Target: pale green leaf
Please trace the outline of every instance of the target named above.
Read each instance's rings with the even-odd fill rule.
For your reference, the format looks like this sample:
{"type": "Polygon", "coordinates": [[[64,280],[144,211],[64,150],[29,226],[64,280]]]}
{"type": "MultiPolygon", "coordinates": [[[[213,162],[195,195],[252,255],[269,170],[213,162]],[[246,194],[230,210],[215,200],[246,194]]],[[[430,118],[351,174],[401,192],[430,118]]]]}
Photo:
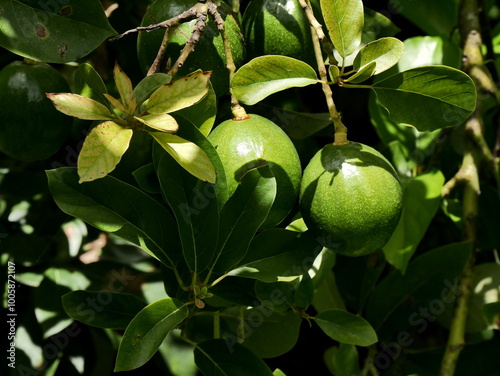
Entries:
{"type": "Polygon", "coordinates": [[[121,102],[112,96],[106,93],[103,94],[103,95],[111,104],[113,106],[120,111],[125,114],[127,113],[127,110],[121,102]]]}
{"type": "Polygon", "coordinates": [[[158,88],[151,96],[148,101],[146,106],[149,113],[153,114],[168,113],[176,111],[190,106],[200,101],[208,92],[211,72],[206,72],[198,71],[176,80],[171,83],[165,84],[158,88]]]}
{"type": "Polygon", "coordinates": [[[132,99],[132,95],[133,89],[132,83],[130,79],[117,63],[116,63],[113,71],[115,83],[120,96],[122,102],[125,107],[129,107],[128,106],[132,99]]]}
{"type": "Polygon", "coordinates": [[[372,74],[376,75],[396,65],[403,55],[404,49],[404,43],[395,38],[389,37],[387,38],[382,38],[369,43],[360,49],[354,61],[353,68],[359,70],[375,62],[376,62],[376,67],[372,74]]]}
{"type": "Polygon", "coordinates": [[[129,146],[133,131],[125,128],[113,122],[109,121],[100,124],[91,130],[84,142],[78,160],[78,172],[80,179],[79,183],[91,181],[104,177],[114,169],[129,146]]]}
{"type": "Polygon", "coordinates": [[[373,87],[379,101],[387,110],[391,119],[396,122],[413,126],[420,131],[429,131],[449,126],[457,126],[467,119],[476,107],[476,88],[471,78],[463,72],[453,68],[442,66],[425,66],[411,69],[397,74],[376,83],[373,87]]]}
{"type": "Polygon", "coordinates": [[[177,122],[171,115],[165,114],[155,114],[147,115],[140,117],[134,117],[135,119],[152,128],[164,132],[168,132],[172,133],[177,131],[179,127],[177,122]]]}
{"type": "Polygon", "coordinates": [[[364,12],[362,0],[321,0],[320,3],[327,30],[334,45],[339,54],[344,58],[353,53],[360,46],[364,22],[364,12]]]}
{"type": "Polygon", "coordinates": [[[359,83],[365,81],[371,77],[374,73],[376,70],[377,64],[374,60],[372,62],[360,68],[356,73],[344,81],[346,82],[355,83],[359,83]]]}
{"type": "Polygon", "coordinates": [[[156,352],[168,333],[173,329],[187,317],[189,312],[187,306],[177,299],[165,298],[149,305],[140,311],[130,323],[126,329],[119,347],[114,372],[133,370],[141,366],[147,362],[156,352]]]}
{"type": "Polygon", "coordinates": [[[331,65],[329,66],[329,70],[330,80],[333,82],[337,82],[338,79],[340,75],[340,71],[337,65],[331,65]]]}
{"type": "Polygon", "coordinates": [[[178,136],[167,133],[159,132],[151,132],[152,137],[184,168],[198,179],[212,183],[215,183],[216,177],[215,170],[208,156],[200,147],[193,143],[178,136]]]}
{"type": "Polygon", "coordinates": [[[57,110],[67,115],[86,120],[112,120],[114,116],[106,106],[92,99],[75,94],[67,93],[47,93],[47,97],[53,102],[57,110]]]}
{"type": "Polygon", "coordinates": [[[302,61],[285,56],[269,55],[257,57],[241,67],[235,74],[231,82],[232,92],[237,99],[245,104],[252,105],[275,93],[293,87],[302,87],[317,83],[318,81],[316,73],[312,67],[302,61]]]}

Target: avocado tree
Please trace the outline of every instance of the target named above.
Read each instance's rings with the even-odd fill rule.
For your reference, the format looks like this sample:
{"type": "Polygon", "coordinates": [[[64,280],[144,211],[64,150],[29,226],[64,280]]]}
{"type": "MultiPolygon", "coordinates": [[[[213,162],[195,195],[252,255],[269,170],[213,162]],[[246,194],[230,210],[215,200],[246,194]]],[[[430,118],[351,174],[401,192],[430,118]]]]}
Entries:
{"type": "Polygon", "coordinates": [[[237,0],[0,1],[0,254],[6,282],[2,285],[8,330],[7,363],[9,375],[69,375],[154,374],[183,376],[332,374],[338,376],[369,375],[497,375],[500,368],[500,258],[499,90],[500,8],[493,0],[439,1],[237,0]]]}

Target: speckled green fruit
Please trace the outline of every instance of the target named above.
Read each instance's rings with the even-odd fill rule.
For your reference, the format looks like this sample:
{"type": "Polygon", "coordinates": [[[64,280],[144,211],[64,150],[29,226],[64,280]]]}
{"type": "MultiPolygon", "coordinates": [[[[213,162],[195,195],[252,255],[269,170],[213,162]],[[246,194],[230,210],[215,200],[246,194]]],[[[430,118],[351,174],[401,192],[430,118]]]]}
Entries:
{"type": "Polygon", "coordinates": [[[281,222],[291,210],[297,200],[301,177],[301,166],[298,154],[293,144],[283,130],[271,121],[258,115],[250,114],[250,118],[245,120],[228,120],[223,122],[212,131],[208,138],[217,150],[227,175],[229,195],[234,193],[243,175],[250,170],[267,162],[276,179],[277,185],[277,193],[275,201],[265,222],[262,227],[271,227],[281,222]]]}
{"type": "Polygon", "coordinates": [[[318,235],[320,242],[328,248],[346,256],[359,256],[371,253],[381,248],[387,243],[398,223],[402,207],[402,189],[396,173],[389,161],[373,148],[359,143],[351,142],[345,145],[328,145],[316,153],[304,170],[300,191],[300,206],[304,221],[309,228],[318,235]]]}
{"type": "MultiPolygon", "coordinates": [[[[211,17],[200,39],[196,45],[195,50],[190,54],[185,63],[176,76],[181,77],[199,69],[206,71],[212,71],[211,82],[218,97],[229,92],[229,74],[226,66],[225,53],[222,36],[211,17]]],[[[147,11],[140,25],[145,26],[167,20],[180,14],[196,4],[196,0],[160,0],[154,2],[147,11]]],[[[234,61],[237,67],[242,64],[245,56],[245,48],[241,30],[238,22],[232,14],[228,11],[229,7],[222,2],[217,2],[221,4],[217,8],[224,20],[230,43],[234,61]]],[[[152,32],[139,34],[137,45],[139,63],[144,72],[148,70],[155,59],[165,33],[165,28],[152,32]]],[[[173,65],[192,33],[196,19],[172,28],[165,56],[164,68],[167,58],[173,65]]]]}
{"type": "Polygon", "coordinates": [[[0,151],[13,158],[28,162],[47,159],[59,150],[67,138],[72,124],[72,119],[56,110],[50,100],[46,97],[46,93],[63,92],[69,92],[70,90],[66,82],[56,69],[45,63],[37,63],[29,64],[17,61],[6,66],[0,73],[0,105],[2,109],[0,113],[0,151]]]}
{"type": "Polygon", "coordinates": [[[302,9],[298,0],[252,0],[246,9],[243,18],[243,27],[246,43],[247,41],[247,58],[249,59],[264,55],[282,55],[291,57],[302,60],[316,67],[309,23],[302,9]]]}

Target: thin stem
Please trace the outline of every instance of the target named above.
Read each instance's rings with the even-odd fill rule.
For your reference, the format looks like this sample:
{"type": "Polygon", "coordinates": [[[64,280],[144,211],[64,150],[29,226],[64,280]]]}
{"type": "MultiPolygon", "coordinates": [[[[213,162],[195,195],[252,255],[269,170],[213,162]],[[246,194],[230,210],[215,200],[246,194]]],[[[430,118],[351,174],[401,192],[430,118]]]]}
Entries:
{"type": "Polygon", "coordinates": [[[218,311],[217,310],[214,314],[213,318],[214,328],[214,339],[217,339],[221,338],[220,335],[220,312],[218,311]]]}
{"type": "Polygon", "coordinates": [[[340,115],[333,100],[333,94],[328,82],[329,82],[326,68],[323,59],[320,40],[324,40],[325,36],[320,25],[316,19],[311,9],[309,1],[305,0],[299,0],[300,4],[304,11],[309,21],[310,25],[314,50],[315,56],[317,62],[319,74],[328,109],[334,125],[335,131],[335,135],[334,145],[340,145],[348,143],[347,138],[347,127],[342,123],[340,115]]]}

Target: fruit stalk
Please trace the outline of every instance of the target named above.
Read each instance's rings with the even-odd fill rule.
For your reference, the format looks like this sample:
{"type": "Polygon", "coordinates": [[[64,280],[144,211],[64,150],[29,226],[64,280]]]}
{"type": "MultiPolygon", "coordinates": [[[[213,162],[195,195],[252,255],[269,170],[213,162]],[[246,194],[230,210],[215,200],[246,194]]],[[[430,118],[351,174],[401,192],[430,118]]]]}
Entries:
{"type": "Polygon", "coordinates": [[[322,27],[314,16],[309,0],[298,0],[305,13],[308,19],[310,24],[314,51],[323,91],[326,99],[328,109],[334,125],[335,131],[334,137],[335,137],[333,145],[340,145],[347,144],[347,127],[342,123],[341,118],[333,99],[333,94],[328,82],[327,70],[323,58],[321,46],[321,42],[326,38],[322,31],[322,27]]]}
{"type": "MultiPolygon", "coordinates": [[[[482,121],[483,113],[482,101],[479,100],[475,111],[465,124],[465,148],[462,164],[456,175],[443,187],[443,195],[447,195],[458,183],[462,183],[464,188],[463,197],[463,214],[464,222],[463,239],[473,243],[473,251],[463,270],[458,289],[458,297],[450,329],[450,333],[441,364],[440,376],[452,376],[455,372],[457,362],[465,343],[465,330],[469,303],[471,294],[473,273],[473,268],[475,261],[475,246],[477,239],[478,200],[480,192],[480,182],[479,172],[481,165],[491,159],[491,151],[485,152],[485,146],[482,121]]],[[[478,93],[487,91],[490,85],[483,86],[486,77],[491,77],[484,63],[481,49],[482,43],[478,0],[462,0],[460,6],[459,26],[464,53],[463,70],[471,76],[477,87],[478,93]]],[[[491,93],[497,98],[496,93],[491,93]]]]}

